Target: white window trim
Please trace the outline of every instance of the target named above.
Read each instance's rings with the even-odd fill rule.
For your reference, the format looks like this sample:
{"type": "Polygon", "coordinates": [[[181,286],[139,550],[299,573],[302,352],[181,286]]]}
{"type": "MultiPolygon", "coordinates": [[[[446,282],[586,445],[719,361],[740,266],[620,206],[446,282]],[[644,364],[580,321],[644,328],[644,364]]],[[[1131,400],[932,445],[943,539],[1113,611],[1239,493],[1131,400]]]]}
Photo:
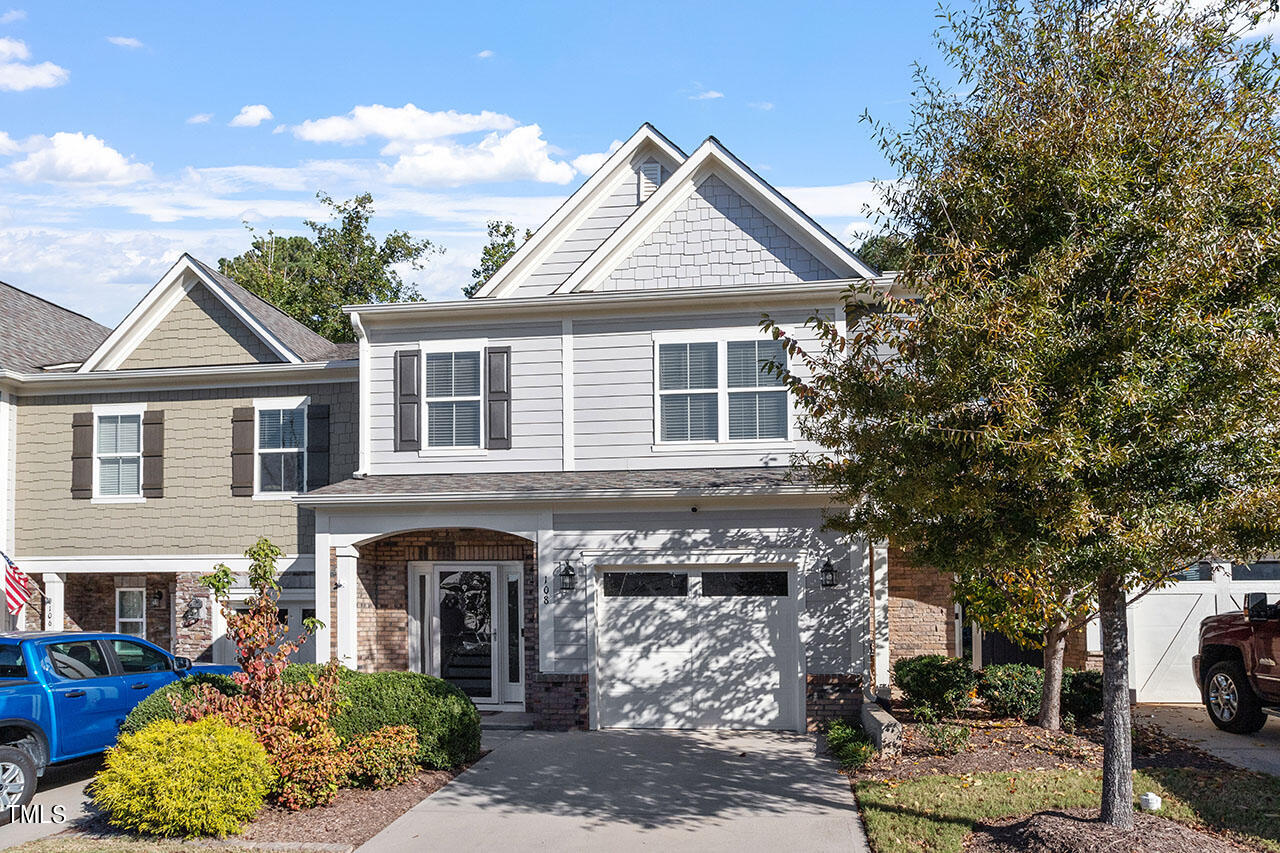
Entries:
{"type": "Polygon", "coordinates": [[[147,603],[145,586],[141,587],[129,586],[129,587],[115,587],[115,633],[122,634],[130,633],[121,630],[120,597],[121,592],[139,592],[142,596],[142,616],[138,618],[131,618],[122,620],[128,622],[141,622],[142,634],[135,635],[145,640],[146,634],[146,615],[147,603]]]}
{"type": "MultiPolygon", "coordinates": [[[[143,462],[143,435],[141,420],[146,410],[146,403],[120,403],[118,404],[94,404],[92,408],[93,426],[92,443],[92,504],[126,504],[145,503],[146,499],[142,494],[143,462]],[[98,433],[100,416],[137,415],[139,419],[139,491],[137,495],[100,495],[100,475],[98,433]]],[[[112,454],[112,456],[127,455],[133,454],[112,454]]]]}
{"type": "Polygon", "coordinates": [[[419,376],[421,443],[418,453],[420,458],[478,459],[487,457],[489,452],[485,445],[487,415],[485,402],[486,376],[485,352],[490,343],[486,337],[465,339],[445,339],[419,342],[422,368],[419,376]],[[479,355],[480,394],[475,397],[428,398],[426,391],[426,355],[431,354],[475,352],[479,355]],[[474,399],[479,402],[479,444],[471,446],[430,447],[428,433],[428,406],[431,401],[467,401],[474,399]]]}
{"type": "MultiPolygon", "coordinates": [[[[254,423],[254,490],[253,501],[286,501],[305,491],[307,471],[307,449],[308,437],[307,409],[310,404],[310,396],[301,397],[255,398],[253,404],[255,412],[254,423]],[[303,456],[302,478],[300,491],[290,492],[262,492],[260,484],[261,470],[260,458],[261,457],[259,415],[261,411],[283,410],[300,408],[303,412],[303,427],[302,446],[296,451],[303,456]]],[[[290,452],[278,450],[269,450],[265,452],[290,452]]]]}
{"type": "MultiPolygon", "coordinates": [[[[784,386],[764,388],[728,388],[728,371],[727,348],[728,342],[763,340],[771,339],[754,331],[738,327],[652,333],[653,439],[651,451],[657,453],[724,451],[792,451],[795,447],[795,436],[797,432],[792,396],[784,386]],[[717,441],[674,441],[661,439],[661,398],[664,394],[660,389],[660,345],[674,343],[715,343],[717,347],[717,441]],[[729,420],[728,399],[730,392],[752,392],[762,390],[784,391],[786,399],[787,438],[729,439],[729,420]]],[[[712,389],[692,389],[665,393],[711,393],[712,389]]]]}

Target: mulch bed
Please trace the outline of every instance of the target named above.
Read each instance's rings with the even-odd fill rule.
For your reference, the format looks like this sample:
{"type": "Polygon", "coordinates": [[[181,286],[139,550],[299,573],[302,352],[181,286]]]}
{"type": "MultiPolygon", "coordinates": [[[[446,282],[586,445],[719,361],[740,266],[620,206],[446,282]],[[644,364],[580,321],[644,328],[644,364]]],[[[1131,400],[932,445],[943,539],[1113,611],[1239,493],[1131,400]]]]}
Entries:
{"type": "Polygon", "coordinates": [[[1098,809],[1073,809],[1038,813],[1030,816],[977,825],[965,844],[966,853],[1096,853],[1103,850],[1112,853],[1236,853],[1247,850],[1224,839],[1163,818],[1141,813],[1135,815],[1135,829],[1129,833],[1097,822],[1098,809]]]}

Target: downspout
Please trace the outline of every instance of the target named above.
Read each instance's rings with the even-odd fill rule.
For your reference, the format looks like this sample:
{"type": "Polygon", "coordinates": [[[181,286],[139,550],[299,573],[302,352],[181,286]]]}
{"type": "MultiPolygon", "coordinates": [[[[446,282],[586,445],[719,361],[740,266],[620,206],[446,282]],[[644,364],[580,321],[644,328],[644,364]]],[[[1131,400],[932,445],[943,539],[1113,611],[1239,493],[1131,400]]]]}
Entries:
{"type": "Polygon", "coordinates": [[[358,311],[351,311],[350,318],[358,339],[359,353],[358,376],[358,468],[352,475],[359,480],[369,476],[370,464],[370,445],[371,393],[370,374],[371,368],[370,345],[358,311]]]}

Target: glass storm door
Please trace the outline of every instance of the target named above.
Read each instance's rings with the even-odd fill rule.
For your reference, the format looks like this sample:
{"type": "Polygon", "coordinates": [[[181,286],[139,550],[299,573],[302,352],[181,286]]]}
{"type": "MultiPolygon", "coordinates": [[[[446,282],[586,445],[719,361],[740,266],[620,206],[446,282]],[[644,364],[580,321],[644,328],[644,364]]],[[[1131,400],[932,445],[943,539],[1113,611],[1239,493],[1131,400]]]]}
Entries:
{"type": "Polygon", "coordinates": [[[501,695],[494,689],[497,658],[495,620],[495,569],[490,566],[461,569],[438,568],[435,574],[435,584],[438,663],[440,677],[457,686],[475,701],[492,701],[501,695]]]}

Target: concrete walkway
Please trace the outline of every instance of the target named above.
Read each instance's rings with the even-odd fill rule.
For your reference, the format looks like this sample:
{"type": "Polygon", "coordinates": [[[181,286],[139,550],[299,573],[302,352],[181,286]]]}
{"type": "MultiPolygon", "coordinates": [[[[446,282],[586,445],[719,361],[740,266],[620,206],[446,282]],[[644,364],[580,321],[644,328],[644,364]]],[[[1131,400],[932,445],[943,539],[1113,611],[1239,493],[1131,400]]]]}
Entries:
{"type": "Polygon", "coordinates": [[[814,737],[783,733],[607,731],[562,733],[515,733],[493,745],[493,752],[433,796],[427,798],[361,847],[360,851],[408,850],[444,844],[454,853],[503,849],[577,851],[685,850],[710,851],[779,850],[865,852],[867,847],[850,787],[829,758],[817,756],[814,737]]]}
{"type": "Polygon", "coordinates": [[[1263,729],[1252,735],[1239,735],[1221,731],[1212,724],[1204,707],[1198,704],[1140,704],[1134,707],[1134,722],[1139,725],[1144,721],[1154,722],[1168,735],[1187,741],[1206,752],[1238,767],[1280,776],[1280,720],[1270,718],[1263,729]]]}

